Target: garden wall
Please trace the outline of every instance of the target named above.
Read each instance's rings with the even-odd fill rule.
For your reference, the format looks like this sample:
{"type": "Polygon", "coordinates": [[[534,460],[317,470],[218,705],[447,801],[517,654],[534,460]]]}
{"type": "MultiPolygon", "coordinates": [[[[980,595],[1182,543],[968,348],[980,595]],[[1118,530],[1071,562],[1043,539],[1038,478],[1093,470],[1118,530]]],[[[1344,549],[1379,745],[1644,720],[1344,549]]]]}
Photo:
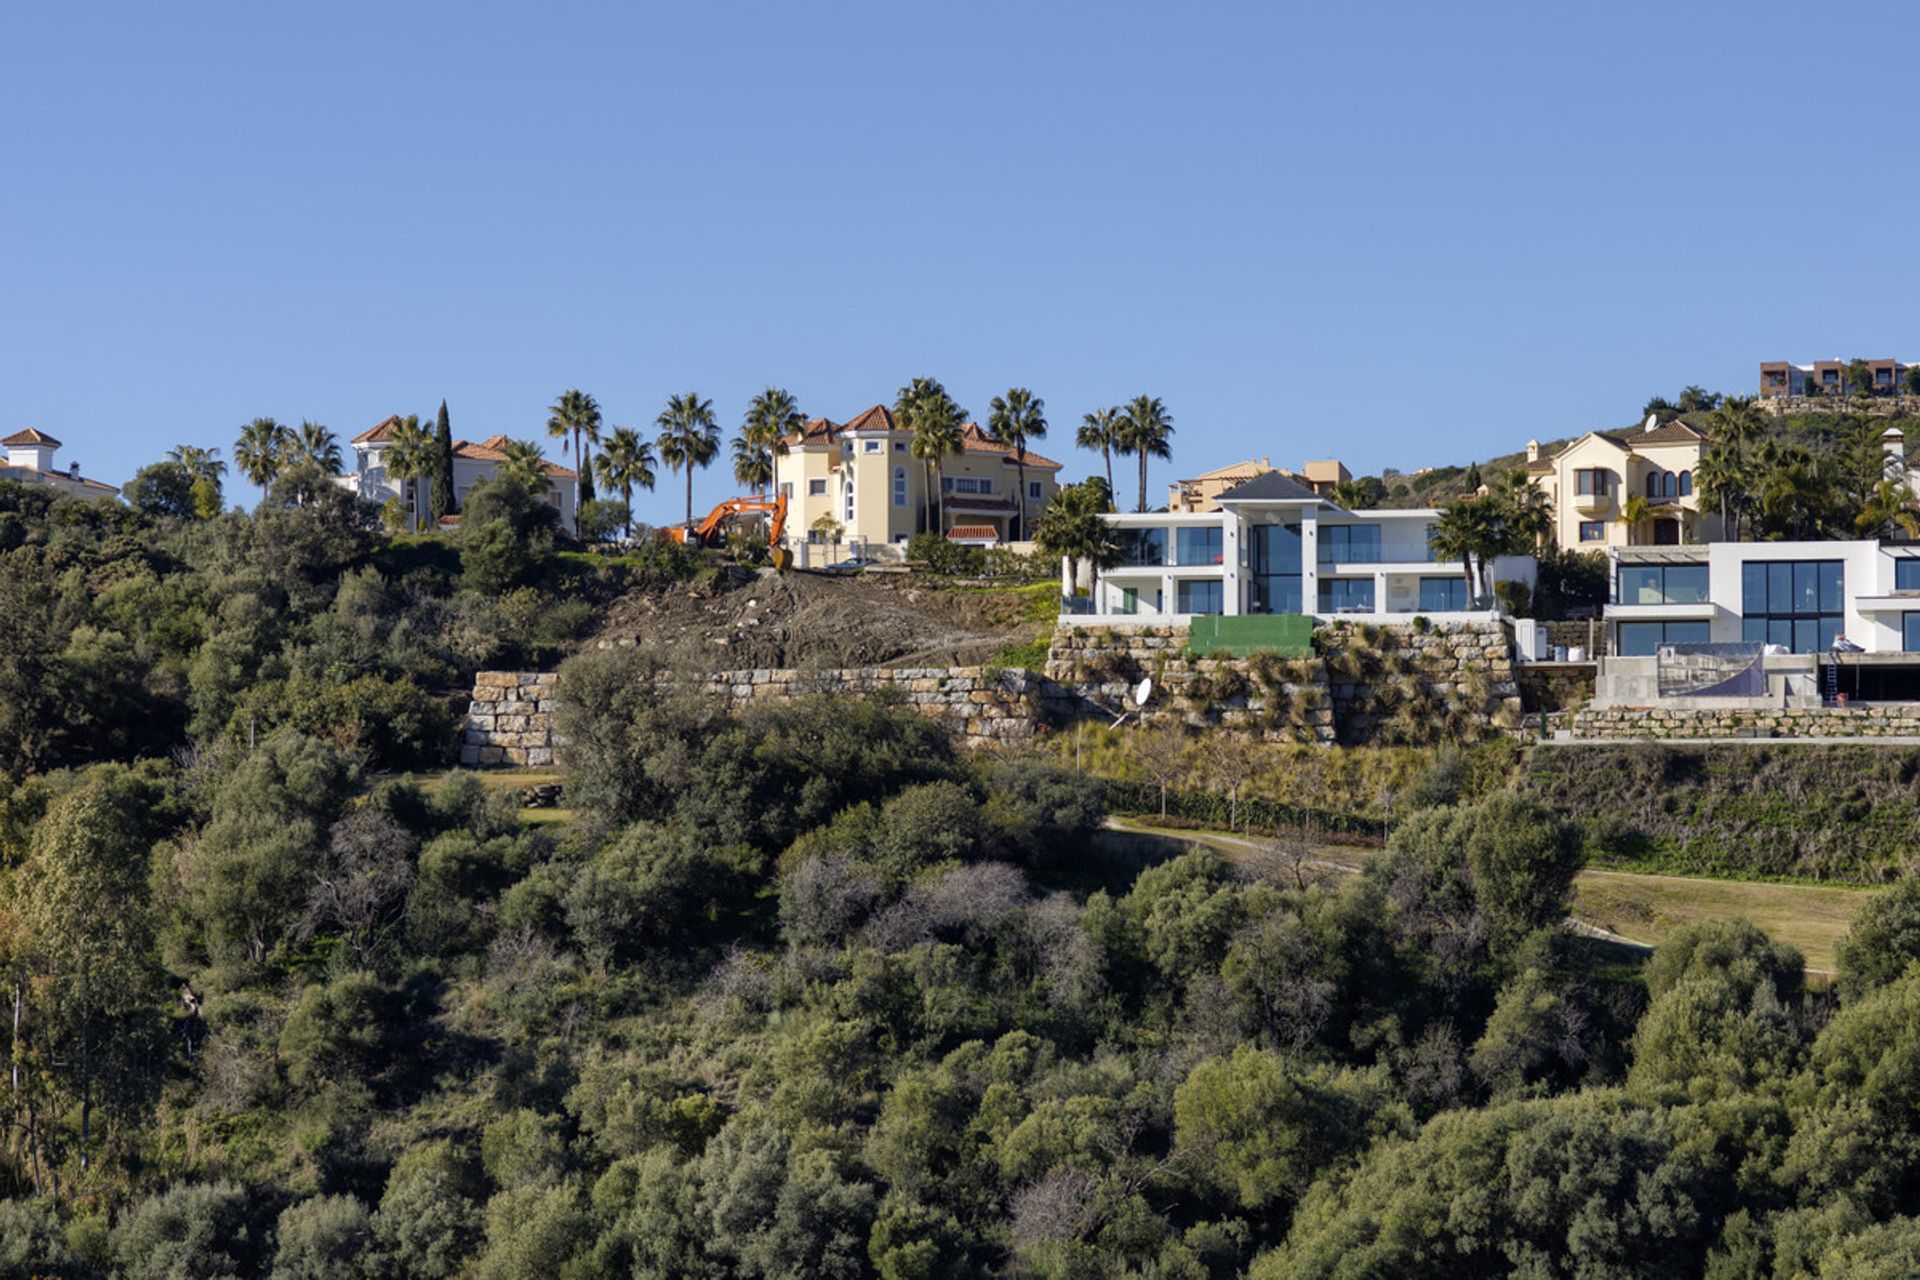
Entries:
{"type": "Polygon", "coordinates": [[[1689,709],[1646,707],[1585,708],[1573,716],[1572,737],[1590,740],[1782,738],[1920,738],[1920,704],[1885,704],[1840,707],[1689,709]]]}

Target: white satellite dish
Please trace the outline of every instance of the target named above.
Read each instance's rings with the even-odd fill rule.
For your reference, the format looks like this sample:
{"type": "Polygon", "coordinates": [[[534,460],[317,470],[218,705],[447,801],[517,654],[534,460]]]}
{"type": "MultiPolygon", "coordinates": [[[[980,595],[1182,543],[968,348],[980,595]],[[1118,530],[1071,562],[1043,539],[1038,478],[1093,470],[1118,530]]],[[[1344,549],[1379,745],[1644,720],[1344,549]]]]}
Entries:
{"type": "Polygon", "coordinates": [[[1644,430],[1650,432],[1655,430],[1658,424],[1658,417],[1657,413],[1650,413],[1648,416],[1644,425],[1644,430]]]}
{"type": "Polygon", "coordinates": [[[1132,692],[1132,699],[1136,706],[1144,709],[1151,696],[1154,688],[1152,679],[1150,675],[1141,680],[1132,692]]]}

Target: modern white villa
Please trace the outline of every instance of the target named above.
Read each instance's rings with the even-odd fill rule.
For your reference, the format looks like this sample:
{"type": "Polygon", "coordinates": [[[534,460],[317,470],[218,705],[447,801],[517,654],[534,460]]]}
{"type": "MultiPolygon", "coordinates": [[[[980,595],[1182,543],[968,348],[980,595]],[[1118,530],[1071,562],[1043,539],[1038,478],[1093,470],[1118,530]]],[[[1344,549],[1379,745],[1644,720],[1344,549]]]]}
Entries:
{"type": "Polygon", "coordinates": [[[1506,580],[1533,586],[1537,565],[1530,555],[1497,559],[1471,598],[1462,564],[1434,559],[1428,540],[1439,513],[1431,509],[1346,511],[1299,481],[1276,471],[1266,473],[1218,495],[1216,512],[1115,514],[1103,517],[1119,530],[1124,550],[1120,563],[1094,574],[1085,619],[1095,623],[1186,619],[1200,615],[1301,614],[1378,621],[1408,621],[1413,614],[1441,618],[1492,617],[1492,584],[1506,580]]]}
{"type": "Polygon", "coordinates": [[[1763,644],[1802,654],[1830,652],[1839,635],[1869,654],[1920,653],[1920,545],[1863,540],[1810,542],[1717,542],[1699,546],[1614,548],[1611,553],[1614,580],[1613,601],[1604,609],[1614,655],[1645,657],[1670,644],[1763,644]]]}
{"type": "MultiPolygon", "coordinates": [[[[355,469],[336,478],[336,483],[378,505],[397,499],[408,519],[419,519],[418,514],[427,510],[431,481],[421,479],[408,486],[389,474],[384,457],[400,419],[392,416],[351,440],[355,469]]],[[[495,435],[477,444],[460,439],[452,447],[455,512],[461,509],[470,488],[493,475],[506,459],[505,449],[509,441],[505,435],[495,435]]],[[[550,461],[541,463],[550,483],[546,496],[558,511],[561,527],[571,532],[577,530],[576,472],[550,461]]]]}

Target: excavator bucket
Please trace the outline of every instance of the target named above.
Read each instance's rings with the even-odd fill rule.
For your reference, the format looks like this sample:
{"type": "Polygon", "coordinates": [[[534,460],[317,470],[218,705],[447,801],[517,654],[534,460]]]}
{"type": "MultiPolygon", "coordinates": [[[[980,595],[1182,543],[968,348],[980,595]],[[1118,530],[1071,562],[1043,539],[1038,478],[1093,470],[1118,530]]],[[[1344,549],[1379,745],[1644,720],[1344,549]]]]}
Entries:
{"type": "Polygon", "coordinates": [[[774,546],[769,553],[771,564],[777,570],[783,572],[791,568],[794,562],[794,555],[789,548],[782,546],[774,546]]]}

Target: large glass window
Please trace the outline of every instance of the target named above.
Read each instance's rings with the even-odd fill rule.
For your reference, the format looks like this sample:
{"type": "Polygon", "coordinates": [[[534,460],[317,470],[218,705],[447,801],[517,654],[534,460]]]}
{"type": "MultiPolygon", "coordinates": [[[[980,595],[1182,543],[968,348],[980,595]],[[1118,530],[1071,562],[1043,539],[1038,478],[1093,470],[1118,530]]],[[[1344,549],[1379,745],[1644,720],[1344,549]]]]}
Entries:
{"type": "Polygon", "coordinates": [[[1579,539],[1584,542],[1596,542],[1605,540],[1605,526],[1603,521],[1587,521],[1579,523],[1579,539]]]}
{"type": "Polygon", "coordinates": [[[1223,583],[1216,579],[1184,580],[1176,585],[1177,612],[1184,614],[1218,614],[1222,612],[1223,598],[1223,583]]]}
{"type": "Polygon", "coordinates": [[[1381,558],[1381,531],[1377,525],[1323,525],[1319,527],[1318,550],[1318,562],[1323,564],[1339,562],[1362,563],[1378,563],[1381,558]]]}
{"type": "Polygon", "coordinates": [[[1424,612],[1464,611],[1469,607],[1466,584],[1462,578],[1449,576],[1445,577],[1422,577],[1419,581],[1419,608],[1424,612]]]}
{"type": "Polygon", "coordinates": [[[1920,613],[1914,612],[1903,613],[1903,650],[1907,652],[1920,652],[1920,613]]]}
{"type": "Polygon", "coordinates": [[[1900,591],[1920,591],[1920,558],[1903,558],[1895,561],[1895,590],[1900,591]]]}
{"type": "Polygon", "coordinates": [[[1146,528],[1123,528],[1119,531],[1121,548],[1120,564],[1132,566],[1153,566],[1164,565],[1167,561],[1167,530],[1163,527],[1146,528]]]}
{"type": "Polygon", "coordinates": [[[1622,564],[1618,572],[1617,603],[1624,605],[1692,604],[1708,602],[1708,571],[1705,565],[1635,565],[1622,564]]]}
{"type": "Polygon", "coordinates": [[[1223,554],[1223,530],[1219,525],[1199,527],[1183,527],[1176,530],[1175,564],[1185,566],[1222,564],[1223,554]]]}
{"type": "Polygon", "coordinates": [[[1709,624],[1703,621],[1683,622],[1620,622],[1617,627],[1619,656],[1635,657],[1653,656],[1662,643],[1707,643],[1710,639],[1709,624]]]}
{"type": "Polygon", "coordinates": [[[1842,561],[1749,561],[1742,568],[1743,639],[1748,642],[1780,645],[1796,653],[1820,652],[1829,648],[1834,638],[1844,631],[1844,566],[1842,561]]]}
{"type": "Polygon", "coordinates": [[[1575,473],[1577,495],[1605,496],[1609,491],[1609,481],[1610,472],[1605,469],[1591,468],[1577,469],[1575,473]]]}
{"type": "Polygon", "coordinates": [[[1326,613],[1349,611],[1373,612],[1375,605],[1374,579],[1370,578],[1360,579],[1334,579],[1322,578],[1319,583],[1319,612],[1326,613]]]}
{"type": "Polygon", "coordinates": [[[1254,612],[1274,614],[1297,614],[1303,612],[1301,535],[1298,525],[1256,525],[1249,530],[1249,573],[1251,585],[1251,607],[1254,612]]]}

